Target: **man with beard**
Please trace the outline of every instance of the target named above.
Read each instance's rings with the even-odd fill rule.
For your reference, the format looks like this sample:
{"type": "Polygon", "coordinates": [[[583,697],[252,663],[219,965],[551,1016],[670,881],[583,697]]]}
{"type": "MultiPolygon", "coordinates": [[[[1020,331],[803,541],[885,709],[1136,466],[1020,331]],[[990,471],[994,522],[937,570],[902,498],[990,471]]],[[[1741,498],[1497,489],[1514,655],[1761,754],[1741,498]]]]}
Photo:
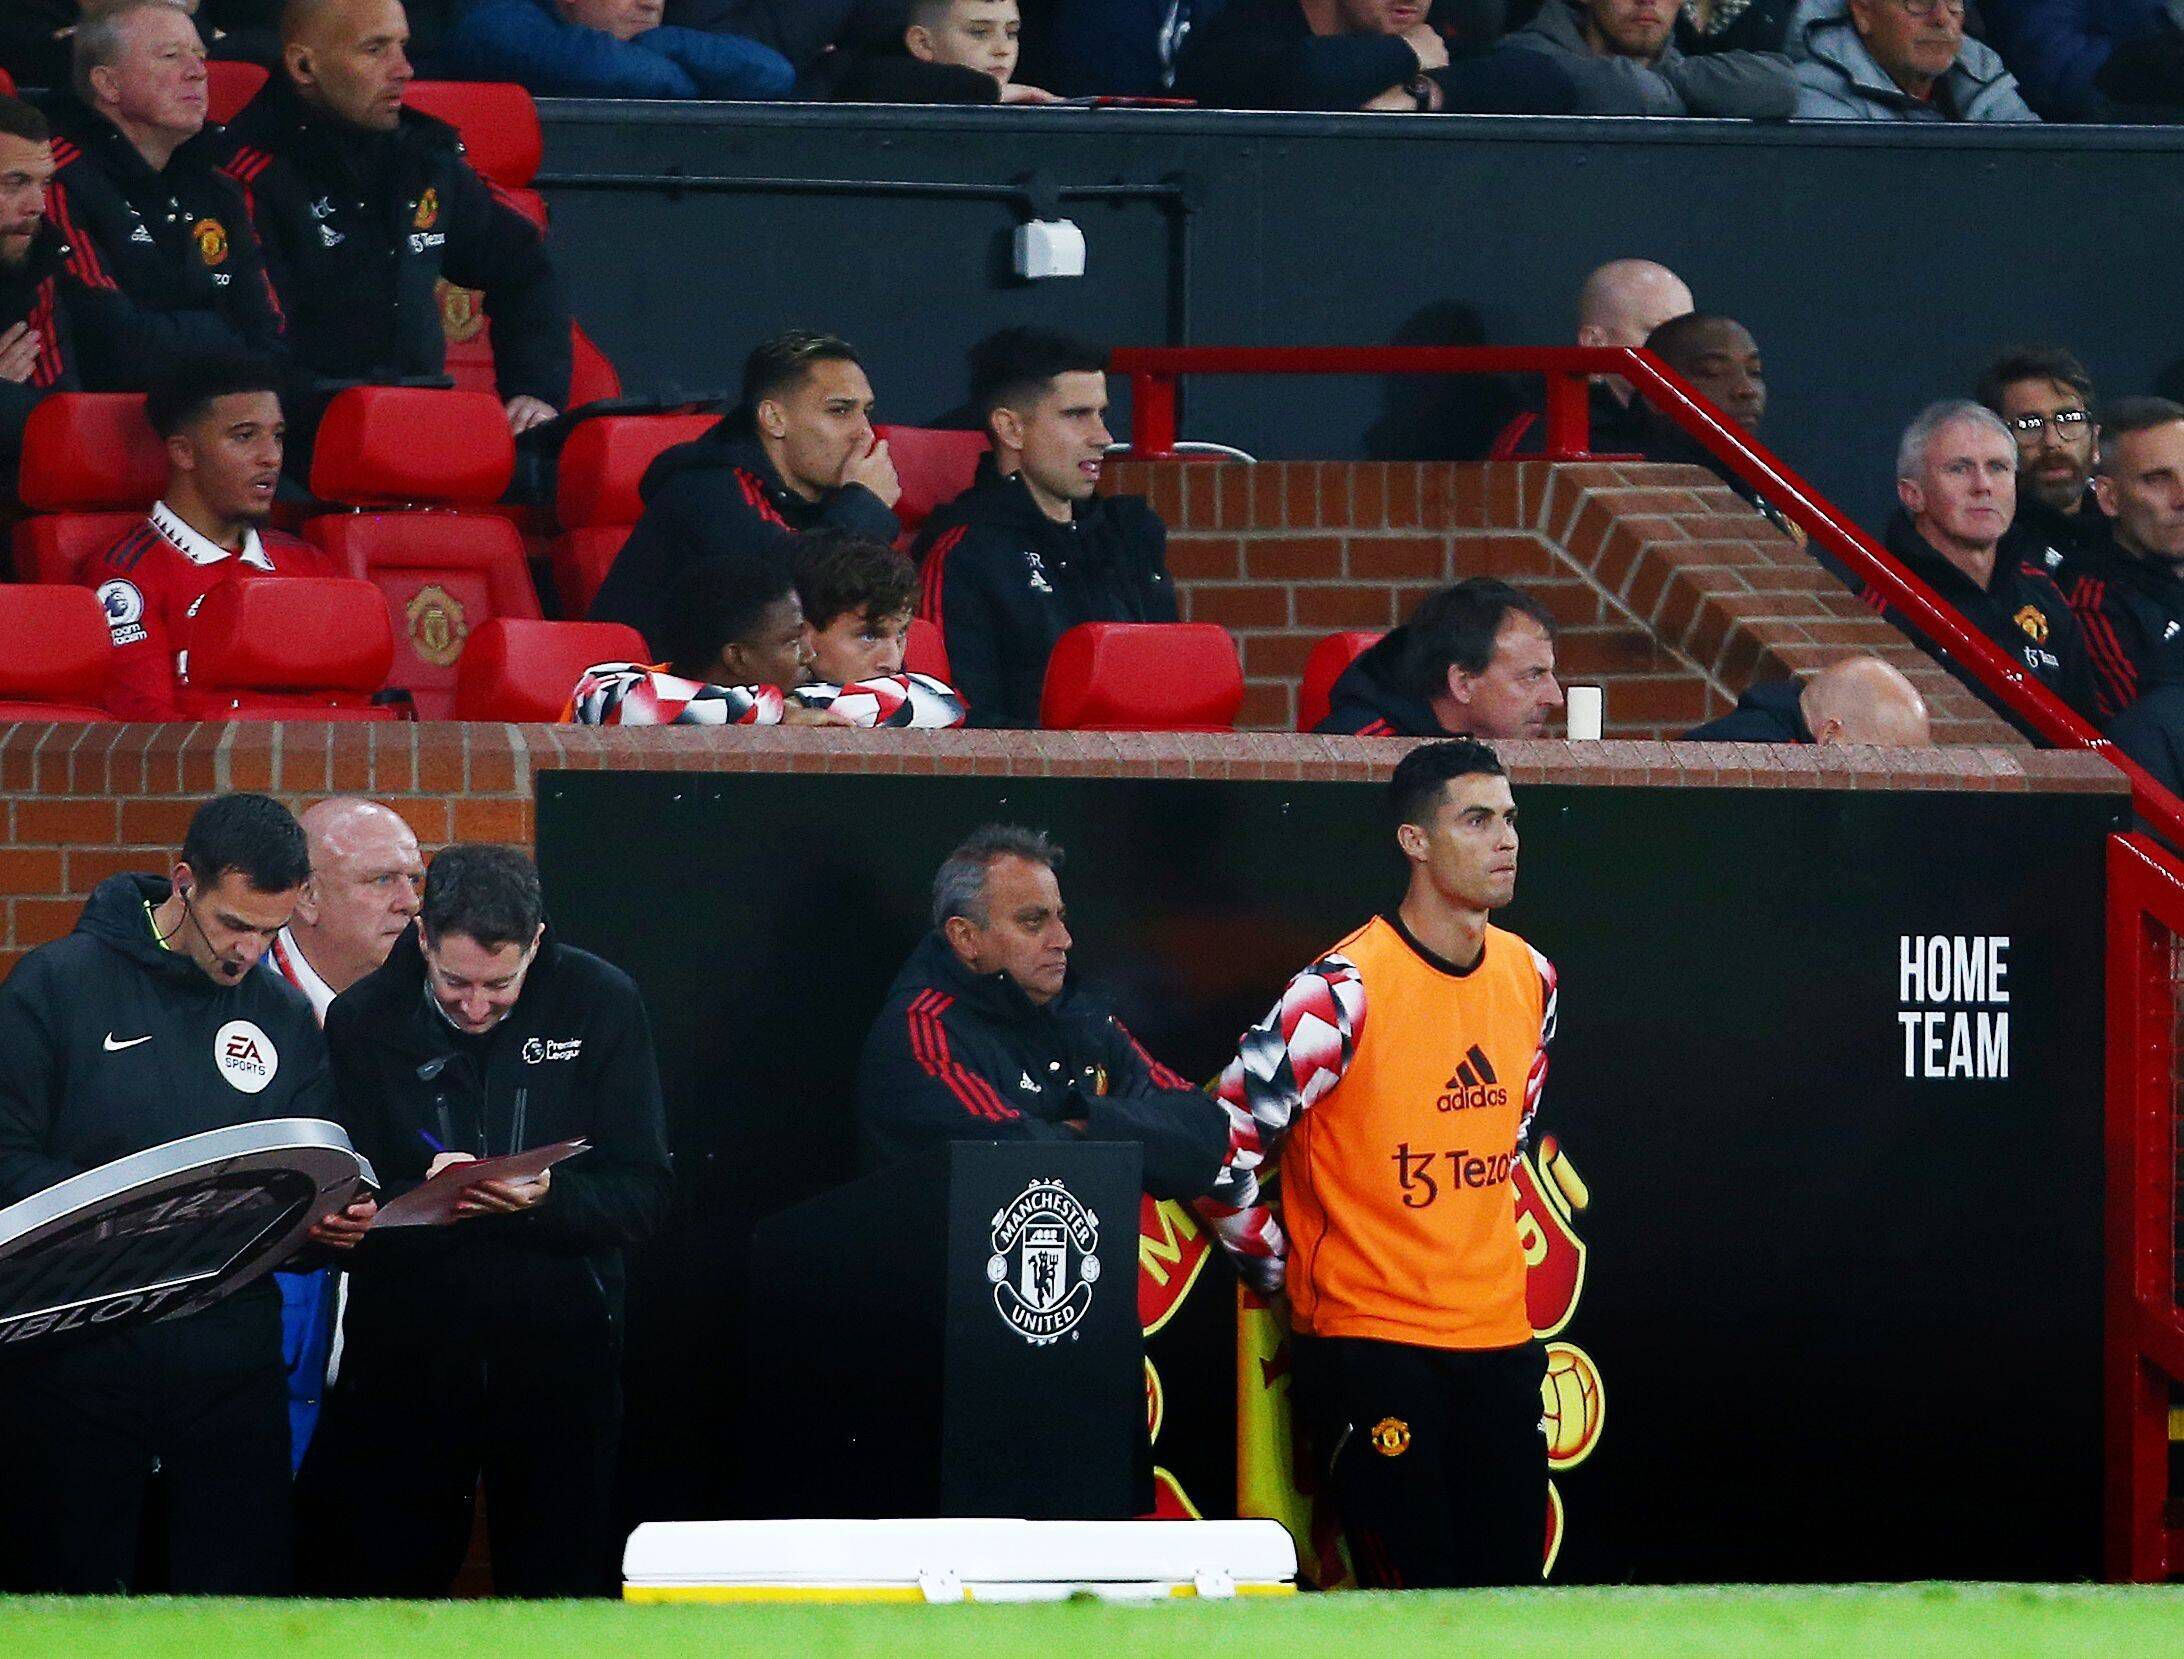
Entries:
{"type": "Polygon", "coordinates": [[[2150,690],[2184,681],[2184,515],[2184,406],[2155,396],[2119,399],[2104,409],[2094,493],[2114,532],[2110,553],[2076,568],[2066,591],[2085,632],[2102,716],[2112,719],[2150,690]]]}
{"type": "Polygon", "coordinates": [[[2029,348],[2006,352],[1979,377],[1977,400],[2000,416],[2016,438],[2020,454],[2019,491],[2013,538],[2057,580],[2065,583],[2075,567],[2106,554],[2112,546],[2109,521],[2098,509],[2091,482],[2098,431],[2092,411],[2096,391],[2088,373],[2076,356],[2059,348],[2029,348]]]}
{"type": "Polygon", "coordinates": [[[1687,58],[1673,42],[1677,8],[1672,0],[1546,0],[1531,23],[1511,37],[1511,44],[1551,56],[1578,86],[1580,113],[1787,118],[1796,106],[1797,87],[1790,60],[1774,52],[1726,51],[1687,58]]]}
{"type": "Polygon", "coordinates": [[[306,542],[266,528],[280,474],[285,429],[276,370],[247,358],[186,363],[159,378],[146,398],[146,417],[167,448],[169,483],[145,522],[84,567],[80,580],[96,589],[110,626],[113,651],[105,702],[123,720],[171,720],[200,717],[188,694],[188,629],[206,594],[223,582],[270,576],[327,576],[343,574],[306,542]]]}
{"type": "Polygon", "coordinates": [[[12,494],[23,429],[32,408],[51,392],[78,389],[71,311],[88,297],[66,269],[66,246],[44,215],[45,189],[54,174],[47,122],[35,107],[11,97],[0,97],[0,476],[10,481],[4,493],[12,494]]]}

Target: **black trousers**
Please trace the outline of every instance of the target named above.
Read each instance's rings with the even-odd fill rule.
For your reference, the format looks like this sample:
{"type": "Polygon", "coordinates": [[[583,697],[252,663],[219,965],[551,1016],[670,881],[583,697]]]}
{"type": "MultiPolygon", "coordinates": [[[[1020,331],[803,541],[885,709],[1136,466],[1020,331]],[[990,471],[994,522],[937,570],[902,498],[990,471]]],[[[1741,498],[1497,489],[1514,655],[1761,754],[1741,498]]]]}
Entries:
{"type": "Polygon", "coordinates": [[[619,1347],[503,1335],[484,1347],[396,1346],[353,1332],[299,1478],[299,1583],[308,1594],[425,1597],[445,1594],[463,1564],[482,1478],[496,1593],[530,1598],[609,1594],[618,1582],[618,1549],[611,1509],[622,1409],[619,1347]]]}
{"type": "Polygon", "coordinates": [[[218,1332],[188,1330],[200,1320],[234,1329],[226,1309],[176,1324],[118,1333],[72,1349],[0,1359],[0,1588],[16,1592],[100,1594],[145,1590],[187,1594],[285,1595],[291,1583],[288,1387],[275,1340],[248,1340],[225,1353],[218,1332]],[[249,1363],[263,1347],[265,1364],[249,1363]]]}
{"type": "Polygon", "coordinates": [[[1452,1351],[1366,1340],[1299,1336],[1295,1340],[1298,1405],[1336,1500],[1358,1580],[1368,1587],[1405,1588],[1537,1585],[1542,1578],[1546,1525],[1546,1444],[1541,1425],[1544,1348],[1536,1342],[1501,1350],[1452,1351]]]}

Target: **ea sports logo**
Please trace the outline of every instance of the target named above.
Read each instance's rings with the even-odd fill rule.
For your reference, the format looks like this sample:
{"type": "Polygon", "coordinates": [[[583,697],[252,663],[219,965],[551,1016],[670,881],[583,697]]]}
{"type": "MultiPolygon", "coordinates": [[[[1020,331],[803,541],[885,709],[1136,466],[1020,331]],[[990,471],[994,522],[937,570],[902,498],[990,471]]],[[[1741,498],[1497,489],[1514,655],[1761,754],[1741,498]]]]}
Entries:
{"type": "Polygon", "coordinates": [[[220,1072],[230,1085],[245,1093],[255,1094],[265,1089],[275,1077],[279,1063],[276,1049],[267,1035],[254,1023],[244,1020],[233,1020],[220,1027],[214,1039],[214,1057],[220,1072]]]}

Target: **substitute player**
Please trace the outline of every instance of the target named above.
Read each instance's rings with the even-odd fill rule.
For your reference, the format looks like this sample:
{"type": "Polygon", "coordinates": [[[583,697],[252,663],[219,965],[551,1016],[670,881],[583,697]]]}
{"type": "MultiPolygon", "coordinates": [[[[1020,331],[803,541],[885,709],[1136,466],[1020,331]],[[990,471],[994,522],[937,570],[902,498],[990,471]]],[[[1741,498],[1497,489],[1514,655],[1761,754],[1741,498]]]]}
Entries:
{"type": "Polygon", "coordinates": [[[1385,1588],[1536,1583],[1541,1579],[1547,1474],[1541,1419],[1542,1347],[1532,1338],[1511,1178],[1541,1093],[1557,1010],[1554,967],[1522,939],[1487,920],[1515,894],[1518,817],[1501,763],[1486,745],[1463,739],[1418,747],[1397,766],[1391,789],[1396,842],[1409,865],[1409,887],[1395,912],[1375,917],[1293,978],[1267,1019],[1247,1032],[1217,1087],[1231,1114],[1232,1163],[1283,1166],[1288,1239],[1257,1196],[1239,1210],[1199,1205],[1254,1287],[1271,1296],[1287,1291],[1295,1333],[1299,1404],[1333,1484],[1360,1582],[1385,1588]]]}

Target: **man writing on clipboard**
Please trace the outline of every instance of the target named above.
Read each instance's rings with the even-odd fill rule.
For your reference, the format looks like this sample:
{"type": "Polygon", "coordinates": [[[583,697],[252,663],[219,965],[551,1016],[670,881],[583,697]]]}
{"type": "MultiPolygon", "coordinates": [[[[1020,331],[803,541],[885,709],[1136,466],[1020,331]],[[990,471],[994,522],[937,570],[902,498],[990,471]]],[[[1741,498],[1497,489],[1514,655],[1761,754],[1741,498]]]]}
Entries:
{"type": "Polygon", "coordinates": [[[457,1161],[498,1158],[583,1137],[589,1149],[525,1179],[485,1179],[463,1190],[447,1225],[373,1229],[353,1254],[344,1365],[301,1475],[300,1577],[314,1591],[406,1596],[443,1594],[463,1561],[480,1474],[486,1485],[496,1588],[507,1595],[586,1595],[610,1588],[615,1565],[609,1513],[620,1420],[622,1248],[651,1232],[667,1208],[670,1178],[662,1100],[647,1016],[634,982],[610,964],[548,937],[536,868],[514,849],[473,845],[443,850],[427,875],[418,926],[396,943],[385,965],[337,997],[326,1018],[340,1122],[376,1168],[390,1202],[457,1161]]]}

